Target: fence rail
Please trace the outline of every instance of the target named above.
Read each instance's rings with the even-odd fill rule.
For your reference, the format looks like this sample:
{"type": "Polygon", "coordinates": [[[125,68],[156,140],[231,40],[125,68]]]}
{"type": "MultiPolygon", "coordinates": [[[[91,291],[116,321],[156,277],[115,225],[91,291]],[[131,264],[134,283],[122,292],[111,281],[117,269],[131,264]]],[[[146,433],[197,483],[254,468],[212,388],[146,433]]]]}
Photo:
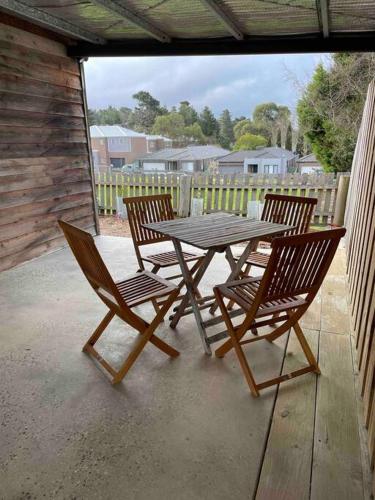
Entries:
{"type": "Polygon", "coordinates": [[[204,213],[219,211],[225,211],[242,215],[246,215],[249,200],[262,202],[266,193],[271,192],[294,195],[316,197],[318,201],[314,220],[315,224],[326,224],[331,222],[334,212],[337,194],[338,178],[331,174],[312,175],[308,174],[289,174],[285,175],[269,174],[257,174],[213,175],[201,174],[187,175],[180,173],[153,173],[147,174],[137,173],[112,175],[101,173],[96,176],[97,195],[99,208],[103,214],[114,214],[116,210],[116,198],[150,194],[171,193],[173,209],[181,216],[190,214],[191,198],[203,198],[203,209],[204,213]]]}

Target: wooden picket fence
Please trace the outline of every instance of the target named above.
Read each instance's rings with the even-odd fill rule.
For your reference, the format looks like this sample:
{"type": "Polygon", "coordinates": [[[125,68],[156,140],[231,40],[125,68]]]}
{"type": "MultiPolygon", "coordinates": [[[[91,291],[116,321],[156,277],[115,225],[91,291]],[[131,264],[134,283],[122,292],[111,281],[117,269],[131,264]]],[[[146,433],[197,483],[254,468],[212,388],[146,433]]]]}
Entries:
{"type": "Polygon", "coordinates": [[[98,173],[95,176],[96,192],[99,210],[102,214],[109,215],[116,213],[116,197],[127,197],[145,195],[150,195],[168,193],[172,194],[172,204],[175,211],[177,212],[179,201],[179,194],[180,174],[161,174],[157,173],[147,174],[136,173],[122,174],[118,173],[114,174],[98,173]]]}
{"type": "Polygon", "coordinates": [[[217,211],[224,211],[241,215],[247,215],[248,201],[257,201],[262,202],[266,193],[271,192],[301,196],[317,197],[318,202],[314,220],[315,224],[326,224],[331,222],[334,213],[338,182],[338,178],[331,174],[310,175],[306,174],[289,174],[285,175],[271,174],[251,174],[217,175],[201,174],[186,175],[182,173],[138,173],[109,175],[104,173],[96,175],[97,196],[99,209],[104,214],[114,214],[116,210],[116,197],[124,197],[165,193],[170,193],[172,197],[172,205],[177,214],[181,216],[187,216],[190,212],[191,198],[203,198],[203,210],[205,214],[217,211]]]}

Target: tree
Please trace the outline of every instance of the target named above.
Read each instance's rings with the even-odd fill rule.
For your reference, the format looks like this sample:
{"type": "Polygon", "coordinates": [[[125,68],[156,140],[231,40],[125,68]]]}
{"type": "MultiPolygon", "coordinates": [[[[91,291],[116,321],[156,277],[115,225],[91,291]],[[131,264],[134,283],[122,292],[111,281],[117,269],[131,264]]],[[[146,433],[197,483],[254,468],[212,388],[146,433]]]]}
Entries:
{"type": "Polygon", "coordinates": [[[277,135],[276,146],[281,147],[281,132],[280,127],[277,132],[277,135]]]}
{"type": "Polygon", "coordinates": [[[97,110],[88,108],[88,122],[89,126],[95,125],[99,124],[99,116],[97,110]]]}
{"type": "Polygon", "coordinates": [[[278,111],[277,122],[279,130],[280,136],[280,141],[279,145],[284,148],[286,148],[286,143],[288,128],[290,124],[291,113],[288,107],[286,106],[278,106],[278,111]]]}
{"type": "Polygon", "coordinates": [[[375,55],[371,53],[360,54],[356,53],[351,54],[343,53],[333,55],[331,66],[326,69],[322,64],[318,65],[310,82],[305,89],[297,107],[299,125],[302,133],[326,171],[350,171],[368,85],[373,77],[375,70],[375,55]]]}
{"type": "Polygon", "coordinates": [[[205,136],[213,141],[215,141],[218,135],[219,130],[219,126],[218,122],[209,107],[205,106],[203,110],[199,116],[199,123],[201,127],[202,131],[205,136]]]}
{"type": "Polygon", "coordinates": [[[235,144],[233,149],[236,151],[239,150],[253,150],[257,148],[257,147],[266,146],[267,144],[267,139],[263,136],[247,133],[242,136],[238,138],[235,144]]]}
{"type": "Polygon", "coordinates": [[[95,119],[97,120],[96,124],[101,125],[116,125],[121,124],[121,120],[122,116],[119,110],[116,108],[112,106],[108,106],[107,108],[98,110],[97,109],[95,119]]]}
{"type": "Polygon", "coordinates": [[[207,142],[207,138],[205,137],[199,124],[197,122],[190,125],[184,127],[182,134],[182,140],[186,145],[189,144],[204,144],[207,142]]]}
{"type": "Polygon", "coordinates": [[[140,91],[132,96],[137,102],[137,104],[133,112],[133,118],[134,128],[142,132],[150,133],[153,126],[157,117],[163,115],[168,110],[160,106],[160,102],[152,96],[149,92],[145,91],[140,91]]]}
{"type": "Polygon", "coordinates": [[[222,113],[219,120],[219,144],[224,148],[229,148],[234,141],[234,137],[233,126],[231,116],[229,110],[225,109],[222,113]]]}
{"type": "Polygon", "coordinates": [[[194,108],[192,107],[188,101],[181,101],[180,104],[178,112],[181,114],[184,120],[185,125],[188,126],[192,125],[198,121],[198,114],[194,108]]]}
{"type": "Polygon", "coordinates": [[[253,133],[253,125],[250,119],[244,119],[239,121],[234,125],[233,132],[234,130],[234,136],[236,140],[243,135],[247,133],[253,133]]]}
{"type": "Polygon", "coordinates": [[[241,117],[237,117],[233,119],[233,126],[235,126],[238,122],[248,119],[244,116],[239,116],[241,117]]]}
{"type": "Polygon", "coordinates": [[[253,120],[255,125],[263,128],[267,130],[270,141],[272,146],[276,146],[278,132],[279,128],[279,108],[276,103],[271,102],[269,103],[264,103],[256,106],[253,113],[253,120]]]}
{"type": "Polygon", "coordinates": [[[287,131],[285,144],[285,148],[290,151],[293,151],[293,132],[291,123],[289,122],[288,128],[287,131]]]}
{"type": "Polygon", "coordinates": [[[130,128],[134,127],[134,119],[133,112],[130,108],[126,107],[120,107],[119,112],[120,110],[121,120],[121,124],[126,127],[130,128]]]}
{"type": "Polygon", "coordinates": [[[171,139],[178,140],[183,137],[184,129],[184,122],[183,118],[179,113],[175,112],[171,112],[171,113],[157,117],[154,124],[152,128],[152,133],[165,136],[171,139]]]}
{"type": "Polygon", "coordinates": [[[305,156],[306,147],[304,139],[304,136],[301,134],[300,133],[297,137],[296,148],[296,153],[300,156],[305,156]]]}

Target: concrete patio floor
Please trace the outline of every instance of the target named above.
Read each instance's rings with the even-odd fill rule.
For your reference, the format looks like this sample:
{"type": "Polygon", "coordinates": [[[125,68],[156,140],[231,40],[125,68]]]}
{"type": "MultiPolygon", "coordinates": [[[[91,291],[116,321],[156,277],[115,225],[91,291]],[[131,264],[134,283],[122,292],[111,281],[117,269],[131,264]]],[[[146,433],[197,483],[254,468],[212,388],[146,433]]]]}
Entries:
{"type": "MultiPolygon", "coordinates": [[[[311,374],[264,391],[258,399],[252,399],[233,351],[223,359],[205,356],[192,316],[184,317],[174,332],[165,321],[158,334],[181,352],[173,361],[149,344],[122,383],[112,387],[103,373],[80,349],[107,310],[89,287],[68,248],[40,258],[0,275],[1,340],[0,359],[1,372],[0,389],[0,499],[38,498],[79,499],[173,500],[208,499],[360,499],[364,496],[360,445],[344,273],[344,250],[339,250],[319,296],[303,320],[302,325],[319,359],[322,375],[318,378],[311,374]]],[[[265,342],[251,344],[247,350],[258,379],[274,376],[298,363],[301,355],[291,335],[285,355],[286,339],[271,345],[265,342]]],[[[133,273],[137,267],[131,239],[99,236],[96,240],[106,262],[116,278],[133,273]]],[[[114,320],[97,346],[107,358],[117,363],[121,362],[135,334],[119,320],[114,320]]],[[[204,291],[209,292],[212,285],[224,281],[229,267],[221,255],[216,257],[203,282],[204,291]]],[[[145,307],[145,316],[153,312],[145,307]]]]}

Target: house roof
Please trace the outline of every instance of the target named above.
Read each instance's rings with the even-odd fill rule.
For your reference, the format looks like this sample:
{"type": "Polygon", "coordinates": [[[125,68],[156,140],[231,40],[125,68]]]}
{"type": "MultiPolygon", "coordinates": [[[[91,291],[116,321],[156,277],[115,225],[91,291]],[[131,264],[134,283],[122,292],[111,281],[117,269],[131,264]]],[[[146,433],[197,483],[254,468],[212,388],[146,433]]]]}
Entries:
{"type": "Polygon", "coordinates": [[[94,125],[90,127],[90,134],[92,138],[100,138],[121,137],[146,137],[146,135],[118,125],[94,125]]]}
{"type": "Polygon", "coordinates": [[[10,13],[78,41],[69,45],[68,54],[74,57],[136,55],[176,55],[308,52],[359,51],[375,51],[375,2],[368,0],[301,0],[294,2],[283,0],[192,0],[188,1],[178,0],[159,1],[141,0],[129,0],[125,2],[106,0],[87,0],[83,3],[64,0],[14,0],[1,2],[0,10],[10,13]]]}
{"type": "Polygon", "coordinates": [[[238,162],[242,164],[244,160],[248,158],[273,158],[290,160],[297,156],[292,152],[283,148],[277,147],[266,147],[253,150],[248,150],[236,151],[224,156],[218,159],[221,165],[226,163],[230,164],[238,162]]]}
{"type": "Polygon", "coordinates": [[[314,162],[320,165],[320,164],[315,155],[316,154],[311,153],[297,160],[297,163],[309,163],[314,162]]]}
{"type": "Polygon", "coordinates": [[[172,139],[168,138],[164,136],[158,135],[147,135],[147,139],[152,140],[156,140],[160,139],[165,141],[168,142],[172,142],[172,139]]]}
{"type": "Polygon", "coordinates": [[[209,145],[203,145],[201,146],[188,146],[184,148],[170,148],[161,150],[138,158],[138,160],[147,161],[153,161],[157,160],[166,161],[191,161],[209,159],[216,159],[229,151],[220,147],[209,145]]]}

